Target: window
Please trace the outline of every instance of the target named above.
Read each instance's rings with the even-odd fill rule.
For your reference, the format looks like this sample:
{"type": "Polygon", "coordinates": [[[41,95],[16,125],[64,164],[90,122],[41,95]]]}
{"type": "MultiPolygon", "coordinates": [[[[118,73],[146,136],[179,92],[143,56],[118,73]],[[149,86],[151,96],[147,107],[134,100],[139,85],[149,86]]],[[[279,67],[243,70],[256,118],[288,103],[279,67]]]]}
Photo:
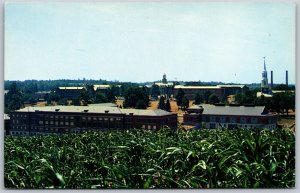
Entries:
{"type": "Polygon", "coordinates": [[[65,125],[69,125],[69,122],[65,122],[65,125]]]}
{"type": "Polygon", "coordinates": [[[210,122],[215,122],[215,117],[213,116],[210,117],[210,122]]]}
{"type": "Polygon", "coordinates": [[[230,123],[236,123],[236,118],[234,117],[230,117],[230,123]]]}
{"type": "Polygon", "coordinates": [[[245,124],[246,122],[246,118],[245,117],[241,117],[240,119],[240,123],[245,124]]]}
{"type": "Polygon", "coordinates": [[[252,124],[256,124],[258,120],[256,119],[258,118],[251,118],[251,122],[252,124]]]}
{"type": "Polygon", "coordinates": [[[226,121],[226,117],[220,117],[220,121],[221,123],[225,123],[226,121]]]}
{"type": "Polygon", "coordinates": [[[73,126],[74,124],[74,122],[70,122],[70,125],[73,126]]]}

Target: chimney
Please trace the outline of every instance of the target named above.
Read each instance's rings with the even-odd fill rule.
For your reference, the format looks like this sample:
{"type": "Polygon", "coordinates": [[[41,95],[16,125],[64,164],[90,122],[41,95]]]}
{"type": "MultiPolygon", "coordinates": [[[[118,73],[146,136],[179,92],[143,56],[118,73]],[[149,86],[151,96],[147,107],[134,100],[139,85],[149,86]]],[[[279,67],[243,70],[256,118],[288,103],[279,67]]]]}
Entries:
{"type": "Polygon", "coordinates": [[[288,71],[286,69],[286,86],[288,86],[288,71]]]}
{"type": "Polygon", "coordinates": [[[273,71],[271,71],[271,90],[273,87],[273,71]]]}

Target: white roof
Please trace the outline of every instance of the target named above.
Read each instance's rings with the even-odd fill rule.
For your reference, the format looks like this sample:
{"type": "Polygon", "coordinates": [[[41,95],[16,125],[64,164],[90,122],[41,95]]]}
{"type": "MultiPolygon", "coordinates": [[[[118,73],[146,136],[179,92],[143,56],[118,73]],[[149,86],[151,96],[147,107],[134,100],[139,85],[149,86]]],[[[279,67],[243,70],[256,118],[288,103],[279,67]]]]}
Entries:
{"type": "Polygon", "coordinates": [[[221,106],[206,104],[202,104],[200,105],[194,105],[189,108],[190,109],[200,109],[202,105],[203,110],[204,109],[202,114],[213,115],[235,115],[254,116],[262,116],[265,108],[265,106],[221,106]]]}
{"type": "Polygon", "coordinates": [[[179,88],[184,89],[222,89],[220,87],[216,86],[189,86],[177,85],[173,88],[176,89],[181,89],[179,88]]]}
{"type": "Polygon", "coordinates": [[[72,112],[77,113],[81,113],[86,111],[86,113],[105,113],[105,111],[110,111],[107,113],[112,114],[124,114],[128,115],[133,112],[133,115],[148,116],[158,116],[169,115],[174,114],[163,110],[158,109],[156,110],[151,110],[131,109],[121,109],[117,107],[105,106],[97,106],[99,105],[93,106],[63,106],[59,105],[61,106],[55,106],[35,107],[26,107],[15,112],[33,112],[37,111],[48,112],[54,112],[58,109],[58,112],[67,112],[71,113],[72,112]]]}
{"type": "Polygon", "coordinates": [[[80,90],[85,88],[83,87],[59,87],[59,89],[64,90],[80,90]]]}

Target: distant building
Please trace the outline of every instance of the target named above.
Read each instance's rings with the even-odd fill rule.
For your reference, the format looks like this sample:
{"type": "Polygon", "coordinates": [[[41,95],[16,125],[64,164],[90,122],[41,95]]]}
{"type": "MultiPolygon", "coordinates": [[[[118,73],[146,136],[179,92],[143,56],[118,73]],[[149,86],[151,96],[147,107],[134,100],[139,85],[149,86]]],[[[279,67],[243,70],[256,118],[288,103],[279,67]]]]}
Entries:
{"type": "Polygon", "coordinates": [[[58,95],[62,98],[65,98],[71,100],[79,98],[82,92],[85,91],[85,87],[81,86],[83,87],[58,87],[58,89],[56,91],[58,95]]]}
{"type": "Polygon", "coordinates": [[[204,95],[207,92],[214,94],[220,98],[225,98],[230,95],[234,95],[238,93],[243,93],[250,89],[245,85],[226,85],[206,86],[190,86],[176,85],[173,92],[174,96],[176,96],[179,89],[182,89],[185,93],[185,97],[186,95],[189,100],[194,100],[195,97],[198,92],[200,95],[204,95]]]}
{"type": "Polygon", "coordinates": [[[121,92],[121,85],[97,85],[93,85],[94,92],[98,93],[107,94],[109,89],[110,89],[114,86],[114,87],[118,88],[118,93],[120,96],[121,92]]]}
{"type": "Polygon", "coordinates": [[[76,133],[86,131],[97,131],[120,130],[136,128],[153,129],[155,130],[165,126],[172,128],[177,128],[177,114],[171,113],[161,110],[149,110],[127,109],[121,109],[117,107],[95,105],[93,106],[57,106],[35,107],[28,107],[15,111],[11,113],[11,129],[9,133],[12,135],[35,135],[57,133],[67,133],[71,132],[76,133]]]}
{"type": "Polygon", "coordinates": [[[39,91],[35,93],[35,97],[38,101],[42,101],[45,100],[46,95],[51,93],[51,91],[39,91]]]}
{"type": "Polygon", "coordinates": [[[4,114],[4,135],[9,135],[10,131],[10,118],[8,114],[4,114]]]}
{"type": "Polygon", "coordinates": [[[210,129],[223,128],[259,128],[276,129],[277,119],[275,115],[269,113],[267,109],[263,106],[221,106],[205,104],[200,105],[194,105],[188,108],[186,114],[184,114],[184,123],[198,125],[198,127],[202,127],[210,129]]]}
{"type": "Polygon", "coordinates": [[[165,97],[170,96],[173,94],[173,83],[168,83],[166,76],[166,74],[164,74],[163,77],[162,82],[158,82],[154,83],[155,85],[159,86],[160,95],[167,96],[165,97]]]}

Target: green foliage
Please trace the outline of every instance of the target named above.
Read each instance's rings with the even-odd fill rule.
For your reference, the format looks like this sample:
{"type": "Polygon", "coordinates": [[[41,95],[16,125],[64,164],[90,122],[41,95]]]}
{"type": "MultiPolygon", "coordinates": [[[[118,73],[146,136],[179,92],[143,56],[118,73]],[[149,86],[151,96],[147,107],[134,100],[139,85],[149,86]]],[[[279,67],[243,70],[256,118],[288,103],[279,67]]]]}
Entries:
{"type": "Polygon", "coordinates": [[[97,93],[95,96],[94,101],[93,99],[93,103],[107,103],[108,101],[107,97],[103,94],[101,93],[97,93]]]}
{"type": "Polygon", "coordinates": [[[211,104],[219,103],[219,99],[215,94],[211,94],[208,99],[208,102],[211,104]]]}
{"type": "Polygon", "coordinates": [[[152,97],[156,97],[160,95],[160,93],[159,86],[155,84],[153,84],[151,88],[151,95],[152,97]]]}
{"type": "Polygon", "coordinates": [[[254,91],[247,91],[244,93],[239,93],[235,95],[235,101],[238,103],[242,105],[247,104],[254,104],[255,102],[256,96],[256,92],[254,91]]]}
{"type": "Polygon", "coordinates": [[[142,100],[138,100],[138,102],[136,104],[135,108],[138,109],[146,109],[147,107],[144,101],[142,100]]]}
{"type": "Polygon", "coordinates": [[[202,95],[199,93],[198,92],[195,96],[195,102],[193,103],[198,104],[199,104],[203,103],[204,99],[202,95]]]}
{"type": "Polygon", "coordinates": [[[125,95],[125,99],[124,106],[125,108],[132,107],[134,108],[137,107],[137,104],[138,102],[141,103],[142,100],[143,104],[139,104],[138,106],[141,107],[143,107],[142,106],[146,108],[149,104],[149,100],[148,93],[145,87],[139,88],[141,87],[130,87],[126,90],[125,95]]]}
{"type": "Polygon", "coordinates": [[[144,130],[136,130],[108,132],[91,132],[79,134],[55,135],[27,137],[5,137],[4,154],[4,182],[6,188],[290,188],[295,187],[295,134],[286,130],[277,130],[273,131],[256,129],[250,130],[239,129],[233,130],[209,130],[205,129],[188,131],[162,129],[158,131],[144,130]]]}
{"type": "Polygon", "coordinates": [[[163,109],[164,111],[165,107],[165,98],[162,96],[161,96],[159,101],[158,108],[159,109],[163,109]]]}
{"type": "Polygon", "coordinates": [[[182,104],[185,93],[183,89],[179,88],[176,96],[175,96],[177,103],[178,106],[182,106],[182,104]]]}
{"type": "Polygon", "coordinates": [[[275,109],[278,113],[281,112],[283,113],[285,111],[288,116],[288,110],[291,109],[295,109],[295,94],[290,92],[281,92],[279,93],[275,93],[272,98],[271,104],[271,108],[275,109]]]}
{"type": "Polygon", "coordinates": [[[10,113],[11,111],[21,109],[19,108],[23,107],[23,95],[16,82],[14,82],[10,85],[9,90],[9,91],[5,96],[5,113],[10,113]]]}
{"type": "Polygon", "coordinates": [[[205,103],[208,103],[209,101],[209,97],[212,93],[209,91],[205,91],[204,96],[205,103]]]}
{"type": "Polygon", "coordinates": [[[189,101],[187,97],[185,95],[182,100],[182,107],[185,111],[189,106],[189,101]]]}
{"type": "Polygon", "coordinates": [[[165,105],[165,110],[170,112],[171,111],[171,107],[169,99],[167,99],[165,105]]]}

